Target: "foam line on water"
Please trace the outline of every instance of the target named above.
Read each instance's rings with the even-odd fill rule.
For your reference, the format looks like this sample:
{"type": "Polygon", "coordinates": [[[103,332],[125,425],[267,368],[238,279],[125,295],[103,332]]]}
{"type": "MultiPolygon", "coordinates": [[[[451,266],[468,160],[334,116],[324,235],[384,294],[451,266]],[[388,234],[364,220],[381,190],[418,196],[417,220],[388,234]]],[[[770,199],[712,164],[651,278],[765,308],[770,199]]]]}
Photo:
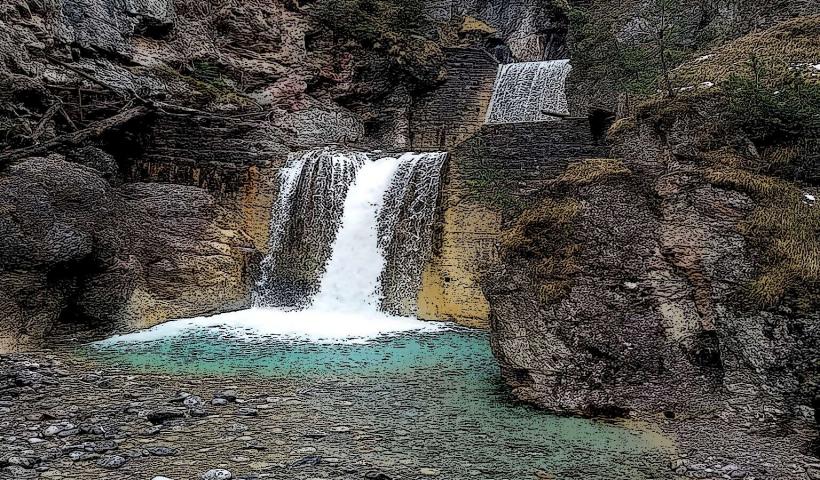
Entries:
{"type": "Polygon", "coordinates": [[[113,337],[96,343],[100,345],[146,342],[154,341],[169,337],[180,336],[201,329],[218,329],[228,337],[250,339],[262,337],[275,337],[282,340],[307,341],[321,343],[364,343],[382,337],[412,332],[417,333],[432,333],[446,331],[451,327],[447,324],[421,321],[411,317],[390,316],[377,312],[366,314],[362,312],[325,312],[320,310],[286,311],[273,309],[256,308],[206,317],[168,322],[143,331],[113,337]]]}

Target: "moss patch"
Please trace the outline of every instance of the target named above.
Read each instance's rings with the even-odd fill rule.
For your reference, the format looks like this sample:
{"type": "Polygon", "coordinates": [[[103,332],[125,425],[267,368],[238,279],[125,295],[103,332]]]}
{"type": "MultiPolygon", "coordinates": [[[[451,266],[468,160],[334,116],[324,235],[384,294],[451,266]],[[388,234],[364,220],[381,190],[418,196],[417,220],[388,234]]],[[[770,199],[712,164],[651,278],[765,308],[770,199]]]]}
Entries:
{"type": "Polygon", "coordinates": [[[183,93],[200,97],[205,101],[218,104],[230,104],[242,107],[248,107],[253,105],[253,101],[226,83],[210,63],[197,63],[189,76],[165,64],[155,67],[154,71],[158,77],[172,83],[182,84],[187,87],[183,93]],[[208,65],[207,69],[202,69],[202,65],[208,65]]]}

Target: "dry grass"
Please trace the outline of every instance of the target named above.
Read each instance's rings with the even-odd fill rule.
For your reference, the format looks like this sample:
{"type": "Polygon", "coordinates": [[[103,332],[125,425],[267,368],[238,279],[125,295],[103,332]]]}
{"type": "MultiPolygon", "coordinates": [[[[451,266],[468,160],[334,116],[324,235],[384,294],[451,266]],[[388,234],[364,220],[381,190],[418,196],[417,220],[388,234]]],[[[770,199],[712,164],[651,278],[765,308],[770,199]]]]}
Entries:
{"type": "Polygon", "coordinates": [[[465,16],[460,27],[460,33],[476,33],[484,35],[492,35],[498,31],[483,21],[471,16],[465,16]]]}
{"type": "MultiPolygon", "coordinates": [[[[716,165],[735,168],[740,168],[748,164],[747,159],[737,153],[735,149],[730,147],[722,147],[720,149],[704,153],[702,158],[711,165],[716,165]]],[[[716,177],[716,181],[720,181],[721,172],[715,172],[716,177]]]]}
{"type": "MultiPolygon", "coordinates": [[[[681,87],[702,85],[705,81],[717,84],[726,80],[733,74],[754,75],[749,60],[754,57],[762,64],[775,71],[786,72],[800,64],[808,76],[813,74],[811,65],[817,64],[820,57],[820,16],[806,16],[787,21],[763,31],[747,35],[713,50],[707,55],[676,68],[673,72],[673,80],[676,86],[681,87]]],[[[820,76],[815,76],[819,81],[820,76]]]]}
{"type": "Polygon", "coordinates": [[[748,193],[758,198],[768,199],[775,198],[787,191],[789,184],[783,180],[773,177],[757,174],[747,170],[726,166],[717,166],[706,169],[705,177],[711,184],[743,191],[748,193]]]}
{"type": "Polygon", "coordinates": [[[532,268],[533,281],[537,286],[539,299],[546,304],[557,302],[568,294],[572,285],[571,278],[580,270],[576,258],[582,248],[571,241],[573,225],[581,210],[581,206],[577,201],[569,199],[556,200],[548,198],[543,200],[535,207],[525,211],[518,219],[513,227],[502,234],[502,251],[505,256],[517,255],[523,257],[532,268]]]}
{"type": "Polygon", "coordinates": [[[572,285],[570,281],[564,280],[557,281],[546,281],[541,284],[538,289],[538,299],[544,304],[551,304],[559,301],[569,295],[572,285]]]}
{"type": "Polygon", "coordinates": [[[557,233],[563,231],[569,227],[577,217],[581,208],[578,202],[570,199],[560,200],[555,200],[547,198],[541,201],[536,207],[525,210],[517,220],[514,226],[501,234],[501,245],[504,251],[522,253],[536,253],[541,245],[542,235],[546,232],[557,233]]]}
{"type": "Polygon", "coordinates": [[[761,306],[770,307],[776,305],[789,293],[793,293],[799,307],[812,310],[820,280],[820,205],[813,205],[807,201],[802,191],[795,185],[780,179],[730,167],[716,167],[708,170],[706,174],[707,179],[714,184],[747,192],[759,201],[760,205],[742,225],[742,233],[754,240],[762,243],[764,255],[762,273],[751,285],[751,295],[761,306]]]}
{"type": "Polygon", "coordinates": [[[778,145],[765,148],[762,153],[762,158],[765,163],[774,167],[790,165],[798,159],[802,154],[800,147],[795,145],[778,145]]]}
{"type": "Polygon", "coordinates": [[[608,137],[615,138],[621,135],[626,134],[635,130],[638,125],[634,117],[625,117],[615,121],[610,128],[608,132],[608,137]]]}
{"type": "Polygon", "coordinates": [[[620,159],[601,159],[588,159],[575,162],[570,164],[562,175],[557,180],[558,182],[573,185],[587,185],[600,182],[613,177],[628,175],[632,173],[620,159]]]}

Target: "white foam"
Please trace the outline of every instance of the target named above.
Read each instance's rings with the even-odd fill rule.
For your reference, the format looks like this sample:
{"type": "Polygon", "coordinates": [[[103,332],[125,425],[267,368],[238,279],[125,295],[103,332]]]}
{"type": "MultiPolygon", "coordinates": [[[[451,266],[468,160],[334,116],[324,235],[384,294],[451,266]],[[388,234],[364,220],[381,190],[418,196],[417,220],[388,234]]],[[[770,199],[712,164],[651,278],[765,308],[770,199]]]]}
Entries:
{"type": "Polygon", "coordinates": [[[321,343],[359,343],[371,341],[381,337],[413,332],[420,333],[430,333],[439,332],[449,329],[448,324],[421,321],[415,318],[390,316],[377,312],[366,314],[359,312],[352,313],[324,312],[320,310],[286,311],[271,309],[255,308],[246,310],[207,317],[179,320],[165,323],[144,331],[112,337],[97,343],[103,345],[156,341],[164,338],[180,336],[204,329],[217,330],[226,336],[237,338],[276,337],[282,340],[297,340],[321,343]]]}

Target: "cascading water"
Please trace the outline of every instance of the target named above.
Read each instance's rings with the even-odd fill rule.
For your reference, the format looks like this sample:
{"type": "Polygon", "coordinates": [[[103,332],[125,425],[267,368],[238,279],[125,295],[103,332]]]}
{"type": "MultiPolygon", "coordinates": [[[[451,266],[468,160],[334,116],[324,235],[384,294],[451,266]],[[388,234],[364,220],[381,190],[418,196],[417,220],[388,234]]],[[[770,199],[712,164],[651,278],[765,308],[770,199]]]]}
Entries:
{"type": "Polygon", "coordinates": [[[378,228],[378,220],[390,182],[399,165],[395,158],[383,158],[366,164],[362,167],[356,180],[349,192],[345,203],[343,220],[333,248],[333,254],[327,266],[318,295],[313,300],[313,308],[324,311],[378,311],[381,294],[379,280],[385,264],[383,249],[379,247],[378,228]]]}
{"type": "Polygon", "coordinates": [[[269,253],[262,262],[260,279],[254,293],[254,305],[258,307],[304,306],[315,291],[324,267],[331,255],[331,249],[337,233],[349,188],[356,178],[358,170],[370,160],[365,153],[352,152],[348,153],[327,149],[308,152],[291,158],[286,167],[281,170],[279,196],[273,207],[271,224],[269,253]]]}
{"type": "Polygon", "coordinates": [[[385,204],[379,215],[380,233],[380,245],[385,251],[386,264],[382,276],[383,293],[382,309],[397,314],[412,315],[417,313],[417,297],[423,272],[432,252],[433,228],[438,210],[441,179],[446,153],[423,153],[419,154],[406,154],[399,158],[399,166],[385,200],[385,204]]]}
{"type": "Polygon", "coordinates": [[[280,195],[273,209],[270,252],[262,264],[262,275],[254,295],[256,307],[318,308],[341,311],[381,308],[392,313],[413,314],[423,268],[429,258],[432,241],[432,228],[437,210],[441,173],[446,153],[406,153],[397,158],[324,149],[293,158],[281,174],[280,195]],[[296,295],[287,286],[310,284],[296,295]]]}
{"type": "Polygon", "coordinates": [[[209,317],[172,322],[141,333],[111,338],[108,342],[153,340],[194,328],[215,327],[237,331],[251,330],[255,335],[271,335],[320,341],[354,340],[403,331],[437,331],[441,325],[392,314],[414,315],[422,270],[430,255],[434,219],[438,206],[440,179],[446,153],[403,154],[399,158],[322,149],[293,158],[281,172],[280,192],[272,213],[270,253],[261,264],[262,274],[254,295],[254,309],[209,317]],[[288,284],[294,279],[307,285],[305,299],[289,299],[288,284]]]}
{"type": "Polygon", "coordinates": [[[572,68],[569,60],[558,60],[554,61],[516,63],[500,65],[486,121],[489,124],[517,123],[559,120],[554,114],[565,115],[569,113],[565,89],[566,80],[572,68]]]}

